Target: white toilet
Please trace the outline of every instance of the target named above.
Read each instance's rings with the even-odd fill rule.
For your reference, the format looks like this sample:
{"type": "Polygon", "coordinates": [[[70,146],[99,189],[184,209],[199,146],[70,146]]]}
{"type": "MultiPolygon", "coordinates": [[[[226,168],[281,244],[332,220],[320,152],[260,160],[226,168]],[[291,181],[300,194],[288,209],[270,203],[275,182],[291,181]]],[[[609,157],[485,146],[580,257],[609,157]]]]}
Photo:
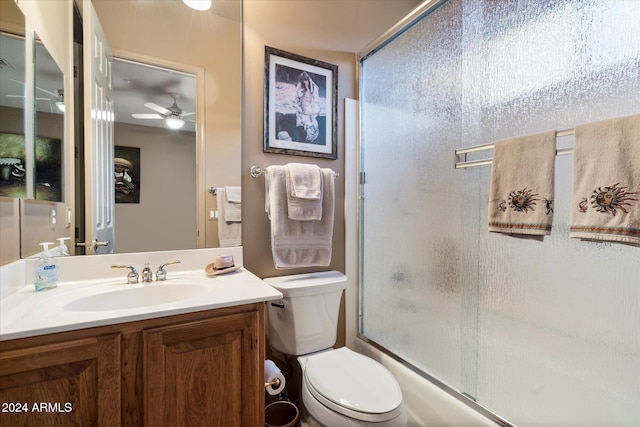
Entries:
{"type": "Polygon", "coordinates": [[[399,385],[390,372],[377,361],[346,348],[331,349],[336,340],[338,315],[341,296],[346,284],[346,276],[339,272],[331,271],[269,278],[263,279],[283,294],[283,299],[268,303],[269,329],[269,341],[272,347],[284,354],[297,356],[302,370],[302,401],[307,417],[304,421],[310,426],[344,427],[357,426],[396,427],[406,426],[407,418],[399,385]]]}

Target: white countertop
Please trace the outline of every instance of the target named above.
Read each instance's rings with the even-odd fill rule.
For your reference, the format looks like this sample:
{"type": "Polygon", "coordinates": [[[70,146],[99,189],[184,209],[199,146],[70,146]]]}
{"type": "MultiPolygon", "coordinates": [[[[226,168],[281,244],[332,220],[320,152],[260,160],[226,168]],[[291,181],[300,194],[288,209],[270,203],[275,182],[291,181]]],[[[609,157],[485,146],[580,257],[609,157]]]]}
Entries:
{"type": "Polygon", "coordinates": [[[177,271],[167,268],[168,278],[165,282],[158,282],[131,284],[126,283],[126,270],[119,272],[119,277],[109,277],[59,282],[57,288],[45,291],[35,292],[34,284],[28,284],[0,301],[0,341],[46,334],[141,320],[265,301],[282,298],[282,294],[250,272],[243,268],[230,273],[209,277],[204,273],[204,264],[201,269],[177,271]],[[157,303],[153,305],[132,306],[123,301],[123,307],[88,309],[83,308],[83,298],[98,295],[103,295],[92,300],[99,305],[109,297],[106,293],[127,291],[121,294],[112,294],[126,298],[130,289],[157,287],[153,292],[167,286],[171,287],[174,294],[180,295],[180,286],[185,286],[185,291],[196,289],[194,293],[185,292],[186,297],[181,296],[169,302],[157,303]]]}

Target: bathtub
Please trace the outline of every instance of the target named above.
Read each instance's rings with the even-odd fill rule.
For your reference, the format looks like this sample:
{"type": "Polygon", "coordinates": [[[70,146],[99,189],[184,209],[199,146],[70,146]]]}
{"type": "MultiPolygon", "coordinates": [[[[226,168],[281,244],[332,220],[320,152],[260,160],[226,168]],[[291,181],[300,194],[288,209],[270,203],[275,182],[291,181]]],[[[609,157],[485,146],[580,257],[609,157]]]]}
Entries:
{"type": "Polygon", "coordinates": [[[354,350],[375,359],[390,370],[400,385],[408,416],[408,427],[483,427],[509,425],[498,423],[472,408],[433,383],[419,375],[403,364],[362,339],[356,338],[354,342],[354,350]]]}

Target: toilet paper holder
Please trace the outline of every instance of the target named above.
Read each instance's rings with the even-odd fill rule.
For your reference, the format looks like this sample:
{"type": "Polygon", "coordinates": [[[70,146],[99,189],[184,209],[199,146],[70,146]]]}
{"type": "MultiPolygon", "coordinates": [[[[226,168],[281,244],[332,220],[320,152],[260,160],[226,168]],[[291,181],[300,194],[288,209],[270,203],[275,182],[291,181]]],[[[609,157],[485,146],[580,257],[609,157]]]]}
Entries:
{"type": "Polygon", "coordinates": [[[278,395],[284,390],[286,381],[285,377],[275,363],[271,360],[265,360],[265,373],[264,377],[265,391],[270,395],[278,395]]]}
{"type": "Polygon", "coordinates": [[[271,381],[267,382],[265,382],[265,388],[271,387],[273,388],[277,388],[280,386],[281,382],[279,378],[275,378],[271,381]]]}

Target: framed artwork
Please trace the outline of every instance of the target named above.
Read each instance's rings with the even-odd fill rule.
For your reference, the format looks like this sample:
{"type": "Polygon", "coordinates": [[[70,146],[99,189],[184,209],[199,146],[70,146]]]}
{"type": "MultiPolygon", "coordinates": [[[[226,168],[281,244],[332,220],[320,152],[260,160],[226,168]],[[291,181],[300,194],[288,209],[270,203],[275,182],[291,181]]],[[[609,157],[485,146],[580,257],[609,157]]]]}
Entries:
{"type": "Polygon", "coordinates": [[[26,163],[25,138],[23,134],[0,133],[0,196],[4,197],[23,198],[27,198],[26,175],[26,163]]]}
{"type": "Polygon", "coordinates": [[[114,146],[114,169],[115,191],[115,203],[140,203],[140,148],[120,146],[114,146]]]}
{"type": "Polygon", "coordinates": [[[306,156],[333,159],[337,159],[337,66],[265,46],[264,111],[264,152],[306,156]]]}
{"type": "MultiPolygon", "coordinates": [[[[34,196],[36,200],[57,201],[62,201],[62,139],[36,136],[34,142],[34,196]]],[[[27,173],[25,139],[23,134],[0,133],[0,197],[27,198],[26,177],[27,173]]]]}

